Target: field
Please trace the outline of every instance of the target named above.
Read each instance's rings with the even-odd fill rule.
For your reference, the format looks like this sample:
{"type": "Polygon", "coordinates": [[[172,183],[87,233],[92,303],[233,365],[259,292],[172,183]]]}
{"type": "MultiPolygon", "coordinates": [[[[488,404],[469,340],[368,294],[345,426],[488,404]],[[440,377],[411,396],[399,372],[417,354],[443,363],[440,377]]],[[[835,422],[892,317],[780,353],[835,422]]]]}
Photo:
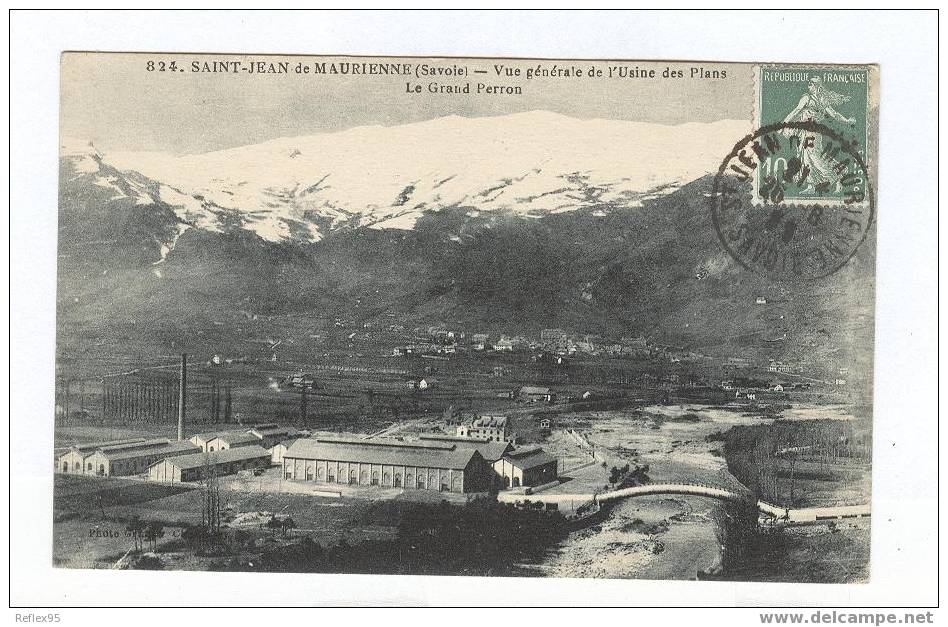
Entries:
{"type": "MultiPolygon", "coordinates": [[[[134,545],[133,539],[126,530],[129,522],[135,519],[160,522],[166,527],[166,538],[158,544],[159,551],[180,549],[182,532],[190,526],[200,525],[203,500],[202,490],[193,487],[171,486],[127,479],[57,475],[55,484],[54,563],[69,567],[109,567],[134,545]]],[[[325,546],[332,546],[343,540],[351,544],[365,541],[391,538],[394,532],[393,520],[377,512],[387,511],[384,501],[374,501],[367,498],[323,498],[307,494],[263,492],[222,489],[221,495],[224,523],[233,522],[236,529],[265,538],[272,538],[273,533],[262,526],[272,514],[293,519],[297,528],[293,533],[294,538],[305,535],[325,546]]]]}

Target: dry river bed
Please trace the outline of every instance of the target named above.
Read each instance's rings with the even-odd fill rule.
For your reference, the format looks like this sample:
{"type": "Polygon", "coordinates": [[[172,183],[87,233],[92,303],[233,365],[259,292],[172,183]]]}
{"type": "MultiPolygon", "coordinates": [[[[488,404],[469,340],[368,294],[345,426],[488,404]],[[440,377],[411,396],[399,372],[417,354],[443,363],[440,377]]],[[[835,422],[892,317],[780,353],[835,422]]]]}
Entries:
{"type": "MultiPolygon", "coordinates": [[[[572,577],[669,579],[695,579],[699,571],[717,572],[723,557],[716,520],[721,512],[720,503],[710,498],[683,496],[653,496],[625,500],[615,505],[609,517],[602,522],[574,532],[540,564],[524,565],[527,569],[545,576],[572,577]]],[[[677,482],[696,482],[733,488],[741,486],[730,473],[720,452],[721,441],[706,441],[707,435],[725,431],[735,425],[768,423],[772,418],[698,405],[644,407],[640,409],[566,414],[560,417],[560,425],[582,432],[611,465],[647,464],[652,483],[677,482]]],[[[844,408],[823,407],[794,407],[786,412],[786,417],[798,419],[813,414],[826,418],[850,419],[844,408]]],[[[557,490],[572,491],[568,481],[557,490]]]]}

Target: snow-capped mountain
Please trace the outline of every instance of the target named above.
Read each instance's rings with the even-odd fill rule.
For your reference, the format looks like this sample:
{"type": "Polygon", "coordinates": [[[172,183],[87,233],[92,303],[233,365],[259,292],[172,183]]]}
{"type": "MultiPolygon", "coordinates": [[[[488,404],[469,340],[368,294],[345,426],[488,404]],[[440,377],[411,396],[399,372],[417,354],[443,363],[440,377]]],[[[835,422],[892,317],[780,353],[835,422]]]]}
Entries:
{"type": "Polygon", "coordinates": [[[371,126],[309,136],[277,139],[263,143],[202,154],[179,155],[151,152],[132,152],[101,155],[86,143],[66,140],[61,156],[72,165],[73,176],[92,176],[94,184],[112,193],[111,199],[129,198],[134,204],[164,204],[172,209],[185,229],[189,226],[219,233],[237,228],[250,231],[270,242],[315,242],[339,228],[411,229],[426,212],[458,207],[481,219],[492,213],[530,218],[585,209],[600,215],[618,208],[631,208],[713,171],[736,140],[750,130],[746,121],[725,121],[668,126],[615,120],[580,120],[552,113],[538,111],[497,117],[466,118],[453,116],[393,127],[371,126]]]}
{"type": "Polygon", "coordinates": [[[61,322],[74,322],[110,342],[147,342],[135,350],[166,352],[185,343],[214,351],[231,341],[235,351],[246,351],[248,330],[239,311],[270,317],[306,349],[314,321],[338,318],[375,323],[395,311],[406,326],[451,319],[469,327],[528,334],[551,326],[616,337],[639,332],[672,344],[767,358],[784,355],[820,361],[830,355],[814,352],[813,346],[832,346],[834,360],[871,340],[871,325],[857,332],[840,328],[837,311],[864,311],[870,321],[874,246],[869,242],[842,270],[826,280],[793,288],[790,298],[770,279],[747,272],[726,254],[713,230],[707,196],[720,159],[750,127],[745,121],[663,126],[604,120],[583,121],[545,112],[488,118],[445,118],[395,127],[362,127],[335,133],[283,139],[206,154],[102,153],[85,141],[64,141],[61,154],[58,303],[61,322]],[[761,294],[773,299],[782,311],[752,305],[761,294]],[[766,340],[787,337],[779,346],[766,340]]]}

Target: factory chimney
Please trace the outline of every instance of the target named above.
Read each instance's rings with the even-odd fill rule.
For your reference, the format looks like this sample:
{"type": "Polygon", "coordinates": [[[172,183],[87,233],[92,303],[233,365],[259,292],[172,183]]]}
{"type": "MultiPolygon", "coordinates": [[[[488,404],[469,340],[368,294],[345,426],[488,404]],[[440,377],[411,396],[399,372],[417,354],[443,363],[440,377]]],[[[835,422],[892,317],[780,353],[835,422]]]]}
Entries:
{"type": "Polygon", "coordinates": [[[179,382],[178,415],[178,420],[177,437],[178,441],[184,441],[184,425],[186,409],[186,396],[187,374],[187,354],[182,352],[181,359],[179,382]]]}

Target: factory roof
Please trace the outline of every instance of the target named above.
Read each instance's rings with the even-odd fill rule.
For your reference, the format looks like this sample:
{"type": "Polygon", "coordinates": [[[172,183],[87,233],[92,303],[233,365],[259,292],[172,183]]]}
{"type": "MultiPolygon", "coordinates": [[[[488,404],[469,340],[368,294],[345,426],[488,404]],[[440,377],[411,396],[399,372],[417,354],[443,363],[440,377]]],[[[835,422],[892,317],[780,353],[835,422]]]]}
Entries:
{"type": "Polygon", "coordinates": [[[557,461],[555,457],[538,447],[517,449],[504,455],[504,458],[509,460],[513,465],[523,469],[533,468],[542,465],[557,461]]]}
{"type": "Polygon", "coordinates": [[[550,393],[550,388],[546,387],[525,386],[520,389],[520,394],[532,394],[545,395],[550,393]]]}
{"type": "Polygon", "coordinates": [[[147,440],[143,439],[139,441],[113,444],[101,446],[96,449],[108,454],[134,450],[152,448],[160,446],[166,446],[171,442],[166,438],[156,438],[147,440]]]}
{"type": "Polygon", "coordinates": [[[211,465],[218,465],[230,462],[270,457],[269,453],[261,447],[256,445],[243,447],[227,449],[208,453],[202,452],[187,455],[175,456],[164,460],[181,469],[189,469],[211,465]]]}
{"type": "Polygon", "coordinates": [[[459,447],[453,443],[415,441],[411,442],[370,440],[352,441],[299,439],[292,444],[285,454],[284,458],[293,458],[327,460],[346,462],[456,469],[465,469],[474,457],[480,455],[475,448],[459,447]]]}
{"type": "Polygon", "coordinates": [[[111,447],[128,444],[144,442],[146,438],[140,437],[136,438],[118,439],[117,440],[93,442],[87,443],[78,443],[71,446],[70,448],[77,451],[92,451],[107,447],[111,447]]]}
{"type": "Polygon", "coordinates": [[[207,441],[228,432],[216,431],[212,432],[205,432],[193,434],[188,438],[190,439],[198,438],[207,441]]]}
{"type": "Polygon", "coordinates": [[[269,424],[265,425],[257,425],[246,432],[252,434],[261,439],[265,437],[268,437],[284,435],[295,435],[298,431],[291,427],[281,427],[276,424],[269,424]]]}
{"type": "Polygon", "coordinates": [[[99,451],[111,462],[129,459],[151,456],[156,454],[164,456],[168,456],[179,455],[193,452],[199,450],[199,447],[187,441],[177,442],[172,443],[165,439],[164,442],[147,447],[131,449],[130,450],[122,449],[115,450],[109,449],[103,449],[99,451]]]}
{"type": "Polygon", "coordinates": [[[214,439],[219,439],[231,445],[247,443],[252,443],[259,442],[260,438],[248,432],[220,432],[214,439]]]}
{"type": "Polygon", "coordinates": [[[500,459],[504,454],[514,447],[509,441],[498,442],[490,439],[472,438],[432,434],[419,435],[422,441],[434,441],[454,444],[459,448],[475,448],[487,462],[492,463],[500,459]]]}

